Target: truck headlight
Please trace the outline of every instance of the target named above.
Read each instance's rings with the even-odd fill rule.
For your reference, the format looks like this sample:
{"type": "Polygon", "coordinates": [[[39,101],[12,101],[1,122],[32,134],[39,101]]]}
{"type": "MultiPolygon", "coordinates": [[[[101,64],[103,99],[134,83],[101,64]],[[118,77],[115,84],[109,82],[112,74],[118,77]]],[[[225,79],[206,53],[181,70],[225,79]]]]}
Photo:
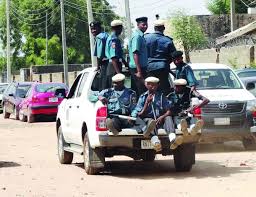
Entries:
{"type": "Polygon", "coordinates": [[[252,100],[247,101],[247,109],[246,107],[247,111],[256,111],[256,99],[252,100]]]}

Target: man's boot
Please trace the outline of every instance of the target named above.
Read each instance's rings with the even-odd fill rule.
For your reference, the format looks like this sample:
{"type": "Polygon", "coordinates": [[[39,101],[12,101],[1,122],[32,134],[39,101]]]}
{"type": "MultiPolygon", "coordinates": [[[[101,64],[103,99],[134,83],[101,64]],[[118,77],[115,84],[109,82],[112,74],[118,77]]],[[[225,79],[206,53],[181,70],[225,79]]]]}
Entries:
{"type": "Polygon", "coordinates": [[[188,136],[189,135],[188,128],[188,124],[186,120],[184,119],[182,119],[180,123],[181,129],[182,132],[184,136],[188,136]]]}
{"type": "Polygon", "coordinates": [[[154,148],[154,149],[156,152],[160,152],[162,149],[161,142],[158,137],[159,136],[153,136],[151,139],[151,143],[153,144],[154,148]]]}
{"type": "Polygon", "coordinates": [[[112,132],[114,136],[117,136],[119,133],[119,131],[115,128],[114,123],[115,122],[111,119],[109,117],[106,121],[107,128],[112,132]]]}
{"type": "Polygon", "coordinates": [[[143,131],[143,136],[146,138],[148,138],[152,132],[153,132],[156,127],[156,121],[155,120],[152,120],[148,121],[145,131],[143,131]]]}
{"type": "Polygon", "coordinates": [[[198,120],[194,126],[192,127],[191,131],[191,135],[196,136],[194,135],[200,134],[200,130],[202,129],[204,123],[203,120],[198,120]]]}
{"type": "Polygon", "coordinates": [[[170,145],[170,149],[174,150],[175,149],[180,145],[183,143],[183,137],[181,136],[176,136],[176,134],[174,133],[170,133],[169,135],[170,145]]]}

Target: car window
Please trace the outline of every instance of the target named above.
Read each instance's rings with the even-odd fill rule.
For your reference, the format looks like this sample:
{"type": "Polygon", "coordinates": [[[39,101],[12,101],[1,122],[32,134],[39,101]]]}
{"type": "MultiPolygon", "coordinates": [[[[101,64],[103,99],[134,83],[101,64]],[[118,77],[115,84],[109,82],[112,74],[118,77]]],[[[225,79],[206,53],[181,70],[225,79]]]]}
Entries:
{"type": "Polygon", "coordinates": [[[26,96],[29,89],[30,89],[31,85],[18,85],[16,92],[16,96],[22,98],[26,96]]]}
{"type": "Polygon", "coordinates": [[[244,72],[238,73],[238,76],[242,78],[247,77],[252,77],[256,76],[256,71],[246,71],[248,72],[244,72]]]}
{"type": "Polygon", "coordinates": [[[76,97],[75,96],[75,94],[78,87],[79,82],[81,78],[82,74],[79,74],[72,85],[68,94],[68,99],[76,97]]]}
{"type": "Polygon", "coordinates": [[[89,73],[85,72],[87,73],[83,73],[85,74],[83,75],[80,83],[79,86],[76,97],[80,97],[82,94],[82,92],[84,88],[84,86],[88,77],[89,73]]]}
{"type": "Polygon", "coordinates": [[[57,90],[55,89],[59,89],[62,88],[67,89],[66,85],[64,84],[58,84],[52,83],[48,84],[48,83],[46,84],[40,84],[36,85],[36,89],[35,87],[36,92],[43,93],[50,92],[54,92],[57,90]]]}
{"type": "MultiPolygon", "coordinates": [[[[256,88],[253,88],[255,89],[249,90],[256,98],[256,88]]],[[[256,82],[251,82],[249,83],[253,83],[255,86],[256,87],[256,82]]]]}
{"type": "Polygon", "coordinates": [[[13,94],[14,96],[15,92],[15,85],[13,84],[11,84],[7,91],[7,94],[13,94]]]}
{"type": "Polygon", "coordinates": [[[0,85],[0,94],[4,94],[3,93],[7,87],[9,85],[7,84],[2,84],[4,85],[0,85]]]}
{"type": "Polygon", "coordinates": [[[227,69],[210,69],[208,70],[204,69],[197,69],[199,70],[194,70],[195,76],[199,83],[198,87],[196,88],[201,89],[242,89],[242,85],[241,84],[234,73],[231,70],[227,69]]]}

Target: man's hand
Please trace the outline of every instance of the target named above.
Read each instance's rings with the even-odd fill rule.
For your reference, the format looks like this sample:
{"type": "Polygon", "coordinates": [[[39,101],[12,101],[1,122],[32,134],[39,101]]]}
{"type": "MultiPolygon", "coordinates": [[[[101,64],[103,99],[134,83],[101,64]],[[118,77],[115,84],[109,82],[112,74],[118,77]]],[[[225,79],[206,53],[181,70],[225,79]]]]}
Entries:
{"type": "Polygon", "coordinates": [[[165,117],[163,116],[159,116],[161,117],[157,118],[156,123],[157,126],[159,126],[163,124],[165,117]]]}
{"type": "Polygon", "coordinates": [[[104,97],[99,97],[99,99],[105,106],[108,102],[108,100],[104,97]]]}
{"type": "Polygon", "coordinates": [[[146,104],[150,104],[153,100],[154,96],[153,94],[149,94],[146,100],[146,104]]]}
{"type": "Polygon", "coordinates": [[[141,72],[137,72],[136,74],[135,72],[135,76],[140,80],[143,80],[143,77],[141,72]]]}

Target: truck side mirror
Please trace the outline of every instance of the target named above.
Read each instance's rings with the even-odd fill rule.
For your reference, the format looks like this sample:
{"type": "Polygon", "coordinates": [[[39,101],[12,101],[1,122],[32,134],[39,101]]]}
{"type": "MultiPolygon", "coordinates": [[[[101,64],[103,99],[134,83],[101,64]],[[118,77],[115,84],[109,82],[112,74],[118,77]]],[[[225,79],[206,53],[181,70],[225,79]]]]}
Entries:
{"type": "Polygon", "coordinates": [[[248,90],[252,90],[255,89],[255,84],[253,83],[248,83],[246,86],[247,91],[248,90]]]}

